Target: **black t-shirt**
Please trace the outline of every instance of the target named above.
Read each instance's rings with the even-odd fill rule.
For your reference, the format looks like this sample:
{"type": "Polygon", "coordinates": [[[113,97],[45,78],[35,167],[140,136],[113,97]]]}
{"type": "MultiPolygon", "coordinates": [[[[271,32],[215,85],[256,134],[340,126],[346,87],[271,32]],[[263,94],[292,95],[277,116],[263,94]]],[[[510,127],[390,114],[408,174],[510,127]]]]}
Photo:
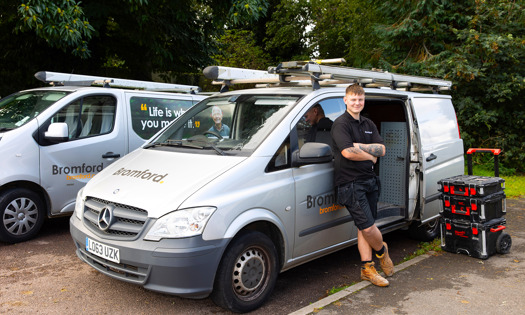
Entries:
{"type": "Polygon", "coordinates": [[[342,115],[335,120],[331,129],[331,133],[333,140],[333,147],[335,170],[334,182],[336,186],[345,184],[359,178],[369,178],[375,176],[374,169],[374,163],[371,161],[354,161],[346,159],[340,152],[346,148],[353,147],[353,142],[366,144],[375,143],[383,144],[383,140],[379,133],[375,124],[368,118],[361,116],[359,120],[355,120],[346,110],[342,115]]]}

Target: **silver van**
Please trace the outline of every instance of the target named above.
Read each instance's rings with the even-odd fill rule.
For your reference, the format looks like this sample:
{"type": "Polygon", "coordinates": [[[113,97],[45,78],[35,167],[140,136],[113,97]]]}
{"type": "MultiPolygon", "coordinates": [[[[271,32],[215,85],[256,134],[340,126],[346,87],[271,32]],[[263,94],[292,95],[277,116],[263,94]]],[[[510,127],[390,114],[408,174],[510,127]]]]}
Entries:
{"type": "MultiPolygon", "coordinates": [[[[303,116],[316,104],[321,105],[327,117],[333,120],[347,110],[343,101],[345,87],[307,88],[285,86],[304,84],[304,78],[284,77],[283,72],[276,72],[278,87],[248,89],[222,93],[205,99],[190,109],[142,147],[109,166],[92,179],[78,194],[74,215],[70,218],[70,230],[80,259],[102,273],[114,278],[139,285],[150,290],[192,298],[211,297],[218,305],[236,312],[247,312],[261,306],[271,293],[279,272],[357,243],[357,230],[348,211],[336,202],[333,186],[334,169],[329,137],[318,130],[315,142],[304,141],[310,127],[303,116]],[[211,115],[217,107],[221,109],[223,125],[228,126],[229,134],[221,134],[211,128],[215,123],[211,115]]],[[[415,235],[428,240],[437,236],[440,203],[437,182],[443,178],[463,173],[463,146],[450,96],[439,94],[426,94],[387,88],[366,88],[366,102],[364,112],[378,126],[387,147],[386,157],[380,158],[377,170],[382,182],[377,226],[384,232],[408,227],[415,235]]],[[[233,74],[238,69],[207,68],[209,76],[219,80],[222,72],[230,85],[238,78],[244,82],[250,80],[233,74]]],[[[357,75],[350,70],[342,68],[358,81],[378,76],[372,71],[357,75]]],[[[347,78],[339,74],[336,79],[325,79],[318,75],[320,86],[347,78]]],[[[328,73],[332,67],[322,67],[314,73],[328,73]]],[[[276,80],[255,78],[252,82],[276,80]]],[[[396,86],[409,85],[396,80],[396,86]]],[[[419,81],[403,77],[410,82],[419,81]]]]}
{"type": "MultiPolygon", "coordinates": [[[[187,93],[167,93],[111,88],[72,86],[55,86],[21,91],[0,99],[0,187],[0,241],[12,243],[28,240],[37,234],[46,217],[69,215],[73,212],[77,192],[96,174],[119,158],[138,147],[190,107],[206,97],[187,93]]],[[[59,73],[40,72],[36,75],[48,83],[50,74],[60,78],[59,73]]],[[[142,83],[141,88],[160,88],[156,82],[133,81],[142,83]]],[[[78,78],[68,74],[66,83],[78,78]]],[[[198,87],[186,86],[187,90],[198,87]]],[[[182,87],[177,85],[167,85],[173,87],[182,87]]],[[[86,80],[85,75],[79,79],[86,80]]]]}

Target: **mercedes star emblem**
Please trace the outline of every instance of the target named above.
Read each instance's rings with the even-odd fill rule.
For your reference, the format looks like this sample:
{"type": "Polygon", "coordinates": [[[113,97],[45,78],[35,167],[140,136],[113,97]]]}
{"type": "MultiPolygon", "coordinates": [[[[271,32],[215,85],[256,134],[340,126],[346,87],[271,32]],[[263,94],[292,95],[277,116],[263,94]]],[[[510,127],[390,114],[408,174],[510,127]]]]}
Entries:
{"type": "Polygon", "coordinates": [[[105,206],[100,212],[98,216],[98,224],[99,228],[103,231],[107,231],[112,223],[113,219],[113,209],[108,206],[105,206]]]}

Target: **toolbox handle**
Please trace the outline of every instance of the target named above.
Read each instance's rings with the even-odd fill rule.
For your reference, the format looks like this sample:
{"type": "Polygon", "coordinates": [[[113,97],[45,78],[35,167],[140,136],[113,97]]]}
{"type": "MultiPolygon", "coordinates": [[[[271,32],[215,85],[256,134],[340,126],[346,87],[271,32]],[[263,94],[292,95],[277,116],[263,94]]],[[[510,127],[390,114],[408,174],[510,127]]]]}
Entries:
{"type": "Polygon", "coordinates": [[[491,228],[490,231],[493,232],[497,232],[505,229],[507,227],[505,226],[501,225],[496,228],[491,228]]]}
{"type": "Polygon", "coordinates": [[[473,171],[472,170],[472,154],[477,152],[482,153],[492,153],[494,156],[495,177],[499,177],[499,168],[498,157],[502,150],[501,149],[487,148],[469,148],[466,153],[467,153],[468,165],[468,175],[472,175],[473,171]]]}

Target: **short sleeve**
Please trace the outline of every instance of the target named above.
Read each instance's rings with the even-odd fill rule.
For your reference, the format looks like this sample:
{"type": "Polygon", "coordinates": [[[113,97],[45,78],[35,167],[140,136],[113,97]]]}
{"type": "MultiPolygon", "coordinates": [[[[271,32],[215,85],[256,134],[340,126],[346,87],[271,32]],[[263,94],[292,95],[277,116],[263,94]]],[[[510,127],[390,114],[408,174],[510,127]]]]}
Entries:
{"type": "Polygon", "coordinates": [[[331,134],[334,142],[334,146],[337,151],[340,152],[345,149],[351,147],[353,147],[353,140],[350,132],[349,127],[346,126],[339,121],[335,121],[331,129],[331,134]]]}

